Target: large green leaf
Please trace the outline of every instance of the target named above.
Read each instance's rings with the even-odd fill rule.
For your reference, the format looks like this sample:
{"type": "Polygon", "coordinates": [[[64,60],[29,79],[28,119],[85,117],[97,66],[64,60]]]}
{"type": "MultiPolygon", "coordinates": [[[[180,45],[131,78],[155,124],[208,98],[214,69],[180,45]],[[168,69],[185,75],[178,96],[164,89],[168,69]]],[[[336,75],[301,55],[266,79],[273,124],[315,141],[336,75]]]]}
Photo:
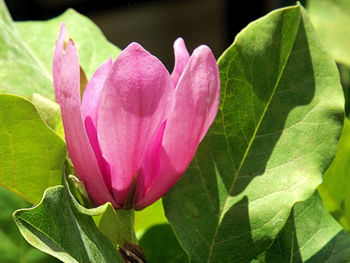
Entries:
{"type": "Polygon", "coordinates": [[[350,161],[350,121],[346,118],[344,125],[342,135],[339,142],[338,149],[336,156],[330,167],[329,167],[324,176],[324,181],[319,187],[319,191],[324,202],[327,208],[332,214],[343,226],[347,231],[350,231],[350,161]]]}
{"type": "Polygon", "coordinates": [[[19,232],[13,220],[12,214],[14,210],[24,207],[28,207],[31,205],[25,201],[21,198],[2,187],[0,187],[0,238],[1,242],[0,251],[0,262],[13,263],[49,263],[58,262],[57,260],[50,256],[39,251],[28,244],[23,238],[19,232]]]}
{"type": "Polygon", "coordinates": [[[221,77],[221,102],[216,120],[200,146],[194,159],[187,171],[171,191],[163,198],[166,216],[174,228],[177,236],[193,262],[249,262],[269,247],[285,224],[294,204],[310,197],[322,180],[322,174],[334,156],[344,114],[343,109],[344,100],[336,66],[321,44],[304,10],[300,5],[278,10],[250,24],[239,34],[231,47],[223,54],[218,63],[221,77]]]}
{"type": "Polygon", "coordinates": [[[307,9],[312,21],[321,37],[328,47],[332,55],[333,55],[337,62],[350,66],[350,29],[348,25],[350,24],[350,1],[346,0],[307,0],[307,9]]]}
{"type": "Polygon", "coordinates": [[[0,94],[0,179],[0,184],[32,203],[39,202],[44,191],[48,187],[61,183],[62,171],[66,155],[66,150],[64,142],[47,126],[41,118],[36,109],[29,101],[16,95],[0,94]]]}
{"type": "Polygon", "coordinates": [[[54,98],[51,70],[51,66],[55,44],[58,35],[61,22],[65,22],[68,32],[69,37],[73,39],[78,46],[80,62],[88,76],[91,76],[96,67],[111,56],[115,56],[119,53],[119,49],[107,41],[96,25],[87,18],[79,14],[73,10],[69,10],[59,17],[47,21],[25,22],[20,22],[14,23],[9,14],[3,0],[0,0],[0,62],[1,66],[0,75],[0,92],[8,93],[12,93],[24,96],[29,96],[33,93],[38,93],[52,99],[54,98]]]}
{"type": "Polygon", "coordinates": [[[46,190],[43,198],[39,205],[33,208],[17,210],[14,214],[15,221],[25,239],[33,246],[57,258],[64,262],[89,262],[104,263],[123,262],[115,247],[98,229],[91,216],[80,213],[76,208],[66,188],[62,186],[56,186],[46,190]]]}
{"type": "Polygon", "coordinates": [[[324,206],[317,192],[307,200],[296,204],[287,223],[276,239],[273,244],[266,252],[259,256],[258,262],[274,263],[287,262],[300,262],[315,263],[326,262],[331,263],[350,262],[350,235],[344,231],[340,225],[332,217],[324,206]]]}

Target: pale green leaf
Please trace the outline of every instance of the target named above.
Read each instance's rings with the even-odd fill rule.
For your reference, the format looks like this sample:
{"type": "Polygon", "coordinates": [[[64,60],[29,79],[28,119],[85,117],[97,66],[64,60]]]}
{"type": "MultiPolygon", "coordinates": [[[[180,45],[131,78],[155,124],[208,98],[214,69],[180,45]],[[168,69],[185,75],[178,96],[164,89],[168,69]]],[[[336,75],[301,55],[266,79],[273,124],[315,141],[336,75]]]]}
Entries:
{"type": "Polygon", "coordinates": [[[39,94],[35,93],[33,93],[29,98],[29,99],[37,109],[40,114],[40,115],[47,125],[63,138],[64,138],[64,134],[61,115],[60,108],[59,104],[39,94]]]}
{"type": "Polygon", "coordinates": [[[311,19],[322,40],[323,40],[329,49],[329,51],[334,57],[337,62],[350,66],[350,1],[346,0],[307,0],[307,9],[311,19]]]}
{"type": "Polygon", "coordinates": [[[71,9],[67,11],[59,17],[46,21],[13,22],[10,16],[3,0],[0,0],[0,62],[1,66],[0,75],[0,92],[7,93],[13,93],[27,97],[34,93],[38,93],[53,100],[54,94],[52,79],[51,68],[55,43],[59,33],[60,24],[65,21],[68,32],[68,37],[72,38],[78,47],[80,63],[89,77],[100,64],[112,56],[115,57],[120,51],[119,49],[106,40],[99,28],[86,17],[78,13],[71,9]]]}
{"type": "Polygon", "coordinates": [[[16,95],[0,94],[0,184],[34,204],[40,201],[43,193],[46,188],[54,185],[60,184],[62,180],[62,172],[66,155],[66,150],[64,142],[44,123],[36,109],[30,101],[16,95]]]}
{"type": "Polygon", "coordinates": [[[119,54],[120,50],[106,39],[100,29],[88,18],[72,9],[69,9],[61,15],[53,19],[46,21],[34,21],[16,22],[15,26],[18,30],[23,40],[38,59],[42,63],[46,70],[51,75],[52,62],[55,43],[58,36],[61,23],[65,23],[68,33],[68,37],[72,39],[78,47],[80,63],[89,79],[98,66],[111,57],[115,57],[119,54]]]}

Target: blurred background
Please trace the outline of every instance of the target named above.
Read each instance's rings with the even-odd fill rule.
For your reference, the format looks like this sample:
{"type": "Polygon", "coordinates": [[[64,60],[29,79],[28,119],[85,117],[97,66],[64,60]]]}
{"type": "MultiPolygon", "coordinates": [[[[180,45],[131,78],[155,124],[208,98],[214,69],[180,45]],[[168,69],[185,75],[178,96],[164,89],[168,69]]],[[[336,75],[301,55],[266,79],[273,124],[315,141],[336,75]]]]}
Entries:
{"type": "Polygon", "coordinates": [[[217,59],[232,42],[236,34],[250,22],[279,7],[296,4],[296,1],[282,0],[239,1],[227,0],[119,0],[112,1],[107,0],[5,0],[13,19],[18,21],[25,20],[43,20],[57,16],[69,8],[73,8],[93,20],[101,29],[110,41],[123,50],[130,42],[135,41],[143,45],[146,49],[159,58],[171,72],[173,65],[173,56],[172,45],[175,39],[180,36],[184,38],[190,52],[199,45],[204,43],[210,46],[217,59]]]}

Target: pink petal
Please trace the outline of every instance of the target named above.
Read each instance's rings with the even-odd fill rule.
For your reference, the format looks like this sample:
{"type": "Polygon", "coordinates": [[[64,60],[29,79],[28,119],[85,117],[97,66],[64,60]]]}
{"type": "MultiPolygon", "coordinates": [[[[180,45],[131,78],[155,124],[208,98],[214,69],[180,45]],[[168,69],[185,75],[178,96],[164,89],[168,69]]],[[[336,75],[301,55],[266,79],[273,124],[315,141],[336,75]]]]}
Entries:
{"type": "Polygon", "coordinates": [[[104,157],[111,167],[112,177],[112,184],[117,202],[123,204],[134,176],[136,176],[141,166],[141,162],[148,146],[151,140],[158,128],[173,108],[174,98],[174,89],[169,74],[161,62],[155,57],[150,54],[137,43],[132,43],[119,55],[114,63],[106,82],[103,91],[98,116],[97,134],[101,149],[104,157]]]}
{"type": "Polygon", "coordinates": [[[175,88],[183,72],[185,67],[187,64],[190,57],[190,56],[188,52],[184,41],[182,38],[178,38],[174,43],[175,66],[171,75],[175,88]]]}
{"type": "Polygon", "coordinates": [[[76,171],[79,177],[84,183],[91,198],[99,205],[109,201],[117,208],[118,207],[113,200],[104,182],[101,174],[94,154],[85,131],[82,119],[80,105],[80,73],[77,49],[73,42],[69,40],[64,51],[64,41],[66,34],[65,26],[62,23],[59,37],[56,43],[56,47],[54,55],[53,68],[53,75],[56,97],[61,109],[63,123],[68,151],[76,171]]]}
{"type": "Polygon", "coordinates": [[[109,59],[101,65],[95,72],[91,78],[86,86],[83,96],[81,108],[82,113],[86,131],[91,145],[94,151],[100,169],[105,182],[110,192],[113,193],[112,188],[111,180],[110,167],[103,157],[100,148],[98,141],[97,134],[97,113],[99,106],[104,83],[109,72],[113,64],[112,59],[109,59]]]}
{"type": "Polygon", "coordinates": [[[91,78],[86,86],[85,90],[83,95],[81,108],[84,121],[89,115],[93,124],[97,127],[97,113],[100,102],[103,87],[108,74],[112,67],[113,63],[111,58],[100,65],[91,78]]]}
{"type": "Polygon", "coordinates": [[[136,208],[140,209],[154,202],[167,192],[176,182],[186,169],[191,161],[200,142],[215,118],[218,109],[220,88],[218,68],[214,57],[210,49],[206,46],[200,46],[195,50],[188,63],[180,79],[176,90],[175,101],[175,107],[168,119],[164,134],[162,145],[163,147],[160,151],[160,163],[159,174],[152,177],[152,184],[142,199],[136,203],[136,208]]]}
{"type": "Polygon", "coordinates": [[[162,146],[162,142],[165,129],[166,121],[165,120],[161,126],[158,129],[151,141],[149,146],[148,146],[142,162],[142,166],[139,172],[137,180],[136,196],[135,198],[136,202],[142,197],[143,197],[145,193],[149,188],[153,182],[152,178],[156,177],[159,172],[160,162],[159,164],[160,157],[160,153],[162,146]]]}

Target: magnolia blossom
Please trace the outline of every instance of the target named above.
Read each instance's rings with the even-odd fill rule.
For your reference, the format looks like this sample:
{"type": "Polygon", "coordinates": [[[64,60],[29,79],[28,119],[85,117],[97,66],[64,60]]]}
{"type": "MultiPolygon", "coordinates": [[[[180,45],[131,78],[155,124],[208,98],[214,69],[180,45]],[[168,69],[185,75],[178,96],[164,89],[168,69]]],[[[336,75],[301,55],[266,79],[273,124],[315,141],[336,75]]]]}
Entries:
{"type": "Polygon", "coordinates": [[[53,63],[53,75],[56,97],[60,106],[68,151],[78,177],[82,180],[90,196],[98,206],[108,201],[116,208],[130,208],[141,209],[151,204],[164,195],[178,180],[191,162],[197,148],[213,121],[218,110],[219,98],[219,75],[216,61],[210,49],[203,45],[196,48],[190,57],[182,38],[177,39],[174,44],[175,66],[171,75],[160,61],[137,43],[132,43],[119,54],[114,62],[111,58],[99,66],[89,81],[81,98],[80,89],[80,70],[77,49],[71,38],[65,44],[66,32],[64,24],[62,24],[56,46],[53,63]]]}

